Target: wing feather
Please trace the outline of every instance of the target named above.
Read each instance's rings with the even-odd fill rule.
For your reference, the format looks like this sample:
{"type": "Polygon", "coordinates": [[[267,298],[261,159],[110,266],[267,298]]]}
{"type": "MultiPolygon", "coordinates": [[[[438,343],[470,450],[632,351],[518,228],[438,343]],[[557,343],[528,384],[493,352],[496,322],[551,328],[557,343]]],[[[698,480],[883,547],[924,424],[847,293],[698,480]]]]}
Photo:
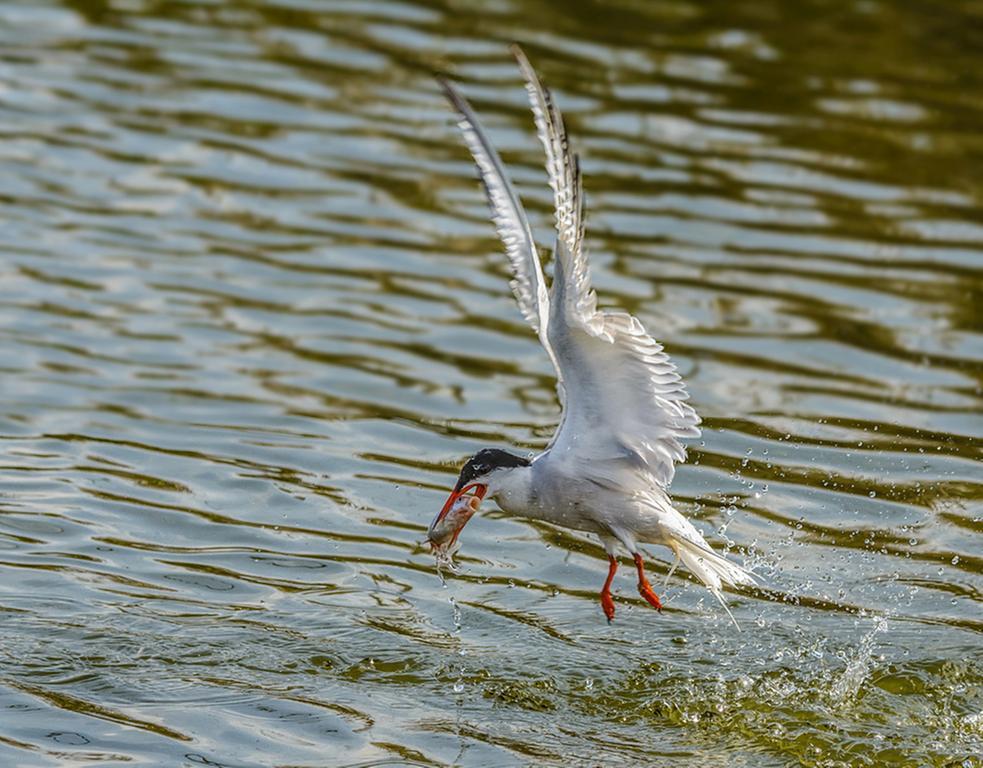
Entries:
{"type": "Polygon", "coordinates": [[[546,154],[546,167],[554,197],[557,240],[548,334],[566,394],[562,421],[551,443],[553,452],[567,461],[583,464],[581,471],[615,476],[627,468],[644,473],[661,486],[668,486],[674,475],[674,463],[686,459],[681,439],[699,436],[699,418],[687,401],[686,388],[669,357],[635,317],[625,313],[598,310],[583,242],[584,233],[582,180],[577,156],[571,152],[561,113],[521,49],[515,45],[511,46],[525,81],[538,135],[546,154]]]}
{"type": "Polygon", "coordinates": [[[666,489],[674,477],[675,463],[685,461],[686,454],[681,439],[699,437],[700,418],[689,404],[685,385],[663,347],[650,336],[637,318],[624,312],[596,311],[587,324],[563,308],[563,288],[569,284],[564,273],[554,275],[553,303],[548,331],[566,392],[562,421],[551,442],[551,452],[559,459],[572,465],[570,471],[579,475],[620,477],[624,487],[623,471],[645,475],[658,485],[666,489]]]}
{"type": "Polygon", "coordinates": [[[441,78],[437,80],[460,118],[458,125],[478,168],[496,229],[503,243],[512,268],[513,277],[511,286],[522,314],[536,332],[552,358],[546,334],[549,312],[549,299],[539,255],[531,229],[520,200],[505,172],[503,164],[476,115],[468,103],[452,84],[441,78]]]}
{"type": "Polygon", "coordinates": [[[546,167],[550,186],[554,195],[555,219],[558,240],[566,249],[557,249],[556,257],[565,259],[564,267],[573,288],[569,295],[573,309],[586,319],[592,317],[596,309],[596,296],[591,286],[588,262],[582,248],[584,232],[582,179],[577,155],[570,151],[568,137],[561,113],[556,107],[550,92],[542,83],[525,54],[517,44],[510,46],[524,78],[538,136],[546,155],[546,167]]]}

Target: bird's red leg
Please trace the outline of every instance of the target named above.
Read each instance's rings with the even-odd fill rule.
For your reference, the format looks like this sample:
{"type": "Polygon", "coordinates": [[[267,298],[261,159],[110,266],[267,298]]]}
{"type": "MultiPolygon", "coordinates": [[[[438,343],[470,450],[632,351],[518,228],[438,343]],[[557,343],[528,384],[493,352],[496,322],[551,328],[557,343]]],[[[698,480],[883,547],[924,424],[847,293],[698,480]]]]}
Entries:
{"type": "Polygon", "coordinates": [[[662,605],[660,600],[645,577],[643,562],[641,555],[638,552],[633,555],[638,574],[638,589],[640,594],[648,603],[661,612],[662,610],[662,605]]]}
{"type": "Polygon", "coordinates": [[[610,591],[610,587],[618,567],[617,559],[609,554],[609,569],[608,574],[600,595],[602,607],[609,623],[613,620],[615,613],[615,606],[610,591]]]}

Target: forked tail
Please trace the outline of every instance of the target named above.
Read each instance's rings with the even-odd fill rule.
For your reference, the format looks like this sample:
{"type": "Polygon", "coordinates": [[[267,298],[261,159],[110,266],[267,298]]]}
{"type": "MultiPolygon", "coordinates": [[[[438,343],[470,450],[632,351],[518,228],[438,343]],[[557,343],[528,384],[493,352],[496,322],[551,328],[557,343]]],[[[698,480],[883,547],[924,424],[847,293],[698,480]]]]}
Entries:
{"type": "Polygon", "coordinates": [[[667,542],[681,562],[703,582],[725,610],[736,627],[740,629],[725,601],[722,591],[722,586],[755,585],[756,581],[750,572],[715,552],[702,540],[702,536],[694,528],[693,532],[701,540],[697,541],[680,532],[671,532],[667,542]]]}

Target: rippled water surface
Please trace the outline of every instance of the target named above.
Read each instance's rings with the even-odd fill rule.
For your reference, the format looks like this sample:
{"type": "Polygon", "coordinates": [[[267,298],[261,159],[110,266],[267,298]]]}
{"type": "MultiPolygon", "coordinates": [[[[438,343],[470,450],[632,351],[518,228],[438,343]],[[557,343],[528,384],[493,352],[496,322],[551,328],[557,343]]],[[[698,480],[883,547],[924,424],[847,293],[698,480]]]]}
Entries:
{"type": "MultiPolygon", "coordinates": [[[[515,3],[78,0],[52,4],[13,0],[0,7],[0,765],[442,766],[980,766],[983,749],[983,180],[983,19],[979,3],[802,2],[515,3]],[[699,586],[676,574],[662,616],[641,603],[628,568],[617,579],[618,620],[607,626],[596,599],[606,565],[596,541],[490,511],[466,528],[459,572],[442,583],[421,540],[462,459],[479,446],[542,448],[559,414],[550,366],[510,298],[506,268],[467,154],[431,74],[451,74],[486,118],[545,244],[551,243],[549,194],[523,91],[506,43],[521,40],[563,109],[586,174],[590,250],[601,302],[637,313],[677,360],[706,426],[672,488],[678,503],[717,545],[754,568],[764,586],[728,595],[741,634],[699,586]]],[[[666,550],[651,548],[650,570],[660,582],[670,566],[666,550]]]]}

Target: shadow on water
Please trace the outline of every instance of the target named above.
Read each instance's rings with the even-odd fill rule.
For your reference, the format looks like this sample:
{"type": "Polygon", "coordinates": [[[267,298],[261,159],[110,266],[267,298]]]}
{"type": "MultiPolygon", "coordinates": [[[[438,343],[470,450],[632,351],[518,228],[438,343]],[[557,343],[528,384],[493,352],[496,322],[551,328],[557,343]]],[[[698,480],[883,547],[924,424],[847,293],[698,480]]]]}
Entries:
{"type": "MultiPolygon", "coordinates": [[[[165,765],[483,765],[981,766],[983,455],[983,168],[980,8],[975,4],[689,2],[453,5],[441,2],[313,3],[52,2],[0,6],[0,198],[4,211],[0,290],[3,396],[0,400],[0,763],[26,766],[135,761],[165,765]],[[602,302],[637,313],[677,360],[705,426],[672,488],[678,503],[718,546],[754,568],[763,584],[728,595],[741,633],[684,573],[668,581],[662,617],[647,608],[626,576],[617,581],[618,620],[608,627],[596,603],[605,557],[595,540],[490,511],[467,527],[457,573],[440,578],[422,539],[463,457],[484,444],[535,451],[547,443],[558,414],[551,369],[508,296],[506,266],[452,118],[431,79],[436,71],[458,79],[491,130],[544,243],[550,243],[550,198],[521,83],[506,50],[519,39],[554,91],[584,165],[593,274],[602,302]]],[[[653,548],[650,569],[662,581],[670,568],[668,553],[653,548]]]]}

